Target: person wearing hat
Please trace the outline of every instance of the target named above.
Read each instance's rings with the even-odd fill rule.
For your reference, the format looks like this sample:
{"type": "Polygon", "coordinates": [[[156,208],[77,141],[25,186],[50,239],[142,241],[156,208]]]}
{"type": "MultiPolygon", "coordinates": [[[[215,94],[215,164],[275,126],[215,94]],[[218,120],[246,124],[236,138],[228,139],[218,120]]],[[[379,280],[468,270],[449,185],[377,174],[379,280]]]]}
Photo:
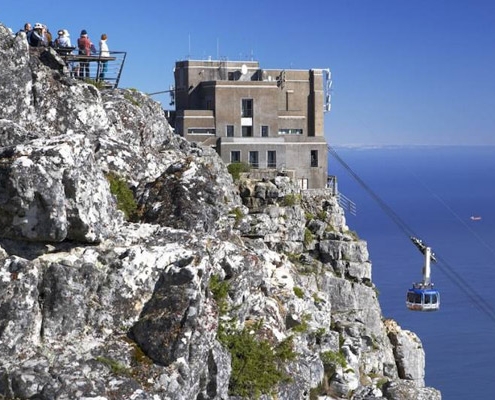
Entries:
{"type": "Polygon", "coordinates": [[[71,47],[71,45],[70,36],[68,31],[61,28],[58,32],[58,36],[54,43],[55,43],[55,47],[71,47]]]}
{"type": "Polygon", "coordinates": [[[44,26],[40,23],[36,23],[33,28],[32,33],[30,34],[28,38],[29,40],[29,44],[34,47],[46,46],[49,44],[48,43],[45,36],[45,30],[44,26]]]}
{"type": "MultiPolygon", "coordinates": [[[[83,29],[77,42],[78,46],[79,55],[83,55],[90,56],[91,54],[91,48],[93,45],[90,40],[88,36],[87,31],[83,29]]],[[[89,62],[84,62],[84,61],[79,64],[80,69],[79,70],[79,78],[89,78],[89,62]]]]}
{"type": "Polygon", "coordinates": [[[54,40],[54,47],[57,53],[64,58],[71,76],[74,76],[76,68],[75,67],[74,62],[67,60],[67,56],[71,54],[75,47],[71,47],[71,44],[69,32],[65,29],[59,29],[57,33],[58,33],[58,37],[54,40]]]}

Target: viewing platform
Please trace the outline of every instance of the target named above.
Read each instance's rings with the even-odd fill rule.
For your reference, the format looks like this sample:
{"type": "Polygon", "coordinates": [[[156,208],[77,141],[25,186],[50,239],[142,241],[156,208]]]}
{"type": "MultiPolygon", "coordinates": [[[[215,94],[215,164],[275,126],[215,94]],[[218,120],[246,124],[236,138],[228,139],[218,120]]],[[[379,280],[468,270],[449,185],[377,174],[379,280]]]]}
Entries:
{"type": "Polygon", "coordinates": [[[66,63],[70,76],[74,78],[89,79],[101,83],[104,87],[111,88],[117,88],[120,80],[126,57],[126,52],[118,51],[109,51],[110,56],[101,56],[97,54],[93,55],[85,55],[73,54],[75,47],[66,47],[54,48],[57,53],[66,63]],[[87,65],[89,69],[89,76],[81,76],[83,65],[87,65]]]}

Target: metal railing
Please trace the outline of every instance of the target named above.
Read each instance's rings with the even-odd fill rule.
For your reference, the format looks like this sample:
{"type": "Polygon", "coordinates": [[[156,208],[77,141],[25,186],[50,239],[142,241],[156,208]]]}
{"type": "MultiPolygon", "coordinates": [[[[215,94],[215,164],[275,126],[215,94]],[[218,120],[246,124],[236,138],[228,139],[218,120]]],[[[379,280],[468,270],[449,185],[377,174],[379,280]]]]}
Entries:
{"type": "Polygon", "coordinates": [[[86,79],[101,83],[104,86],[110,88],[117,88],[121,77],[126,57],[126,52],[118,51],[110,51],[108,56],[92,55],[88,56],[69,53],[65,53],[56,49],[56,50],[67,65],[70,76],[77,79],[86,79]]]}
{"type": "Polygon", "coordinates": [[[349,212],[351,215],[356,216],[357,212],[357,207],[355,203],[350,199],[340,192],[338,192],[337,196],[339,205],[345,210],[349,212]]]}

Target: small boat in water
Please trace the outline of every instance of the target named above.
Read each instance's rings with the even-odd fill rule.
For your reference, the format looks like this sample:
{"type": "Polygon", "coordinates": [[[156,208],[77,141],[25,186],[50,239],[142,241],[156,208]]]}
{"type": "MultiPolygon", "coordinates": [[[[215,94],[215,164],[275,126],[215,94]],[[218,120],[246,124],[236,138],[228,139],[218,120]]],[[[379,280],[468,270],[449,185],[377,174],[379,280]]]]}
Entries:
{"type": "Polygon", "coordinates": [[[478,221],[482,219],[481,216],[472,216],[469,218],[473,221],[478,221]]]}

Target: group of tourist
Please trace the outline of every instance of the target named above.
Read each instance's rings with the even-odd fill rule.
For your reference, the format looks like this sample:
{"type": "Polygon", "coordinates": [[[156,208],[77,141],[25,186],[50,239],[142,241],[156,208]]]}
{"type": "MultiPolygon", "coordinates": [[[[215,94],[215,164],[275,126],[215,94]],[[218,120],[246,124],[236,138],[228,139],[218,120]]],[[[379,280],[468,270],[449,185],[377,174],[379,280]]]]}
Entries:
{"type": "MultiPolygon", "coordinates": [[[[69,54],[77,48],[72,46],[69,33],[67,29],[59,29],[57,38],[54,40],[47,26],[40,23],[36,23],[33,28],[30,23],[26,23],[21,31],[25,33],[29,45],[33,47],[52,47],[58,50],[68,49],[63,54],[69,54]]],[[[80,36],[77,40],[77,47],[78,54],[87,56],[96,55],[103,57],[109,57],[110,53],[107,41],[107,35],[102,33],[99,43],[99,49],[98,51],[90,39],[86,30],[82,29],[80,36]]],[[[81,61],[74,69],[74,76],[82,79],[90,77],[89,61],[81,61]]],[[[103,80],[108,70],[108,61],[101,61],[98,79],[103,80]]]]}

